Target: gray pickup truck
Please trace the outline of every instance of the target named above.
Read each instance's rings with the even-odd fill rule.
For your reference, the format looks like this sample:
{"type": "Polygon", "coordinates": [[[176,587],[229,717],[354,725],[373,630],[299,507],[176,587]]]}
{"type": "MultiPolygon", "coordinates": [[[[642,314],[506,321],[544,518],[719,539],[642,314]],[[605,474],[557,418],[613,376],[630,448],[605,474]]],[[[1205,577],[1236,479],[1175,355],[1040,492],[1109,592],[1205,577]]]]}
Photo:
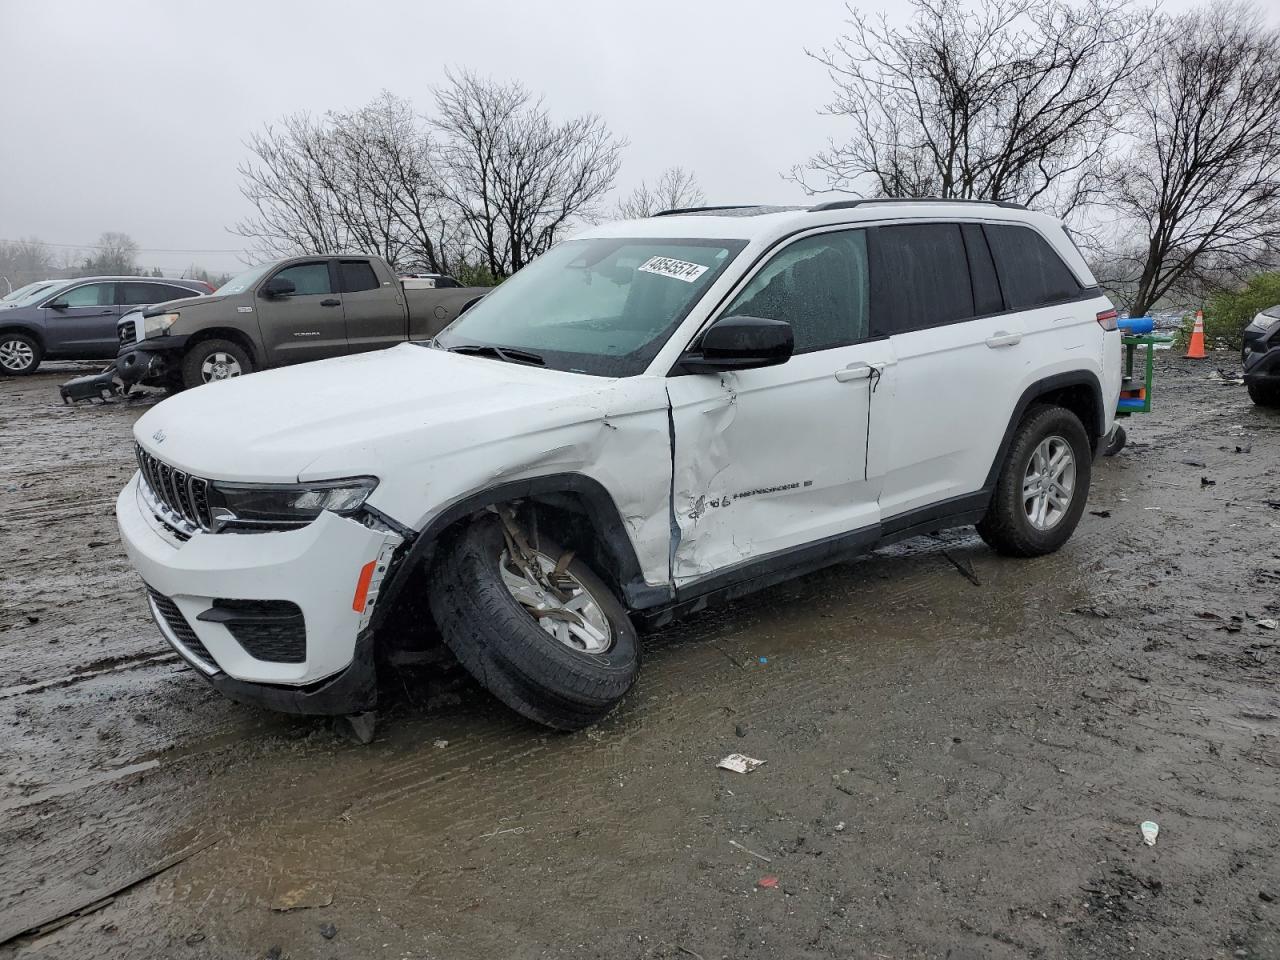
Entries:
{"type": "Polygon", "coordinates": [[[437,286],[426,288],[407,287],[381,258],[368,256],[313,256],[290,258],[255,267],[230,280],[210,295],[159,304],[124,315],[119,322],[119,352],[115,364],[99,375],[72,380],[61,387],[63,400],[89,399],[127,391],[136,384],[181,389],[269,368],[388,347],[406,340],[428,340],[487,292],[487,287],[437,286]]]}

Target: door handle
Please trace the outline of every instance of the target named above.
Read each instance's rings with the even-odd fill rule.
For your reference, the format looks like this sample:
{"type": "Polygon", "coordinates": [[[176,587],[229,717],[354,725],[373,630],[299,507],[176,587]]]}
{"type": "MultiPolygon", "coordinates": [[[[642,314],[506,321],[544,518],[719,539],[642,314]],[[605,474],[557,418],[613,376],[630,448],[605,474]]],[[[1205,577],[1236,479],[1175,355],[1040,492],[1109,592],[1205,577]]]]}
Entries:
{"type": "Polygon", "coordinates": [[[998,331],[986,340],[986,345],[990,348],[994,349],[1004,347],[1013,346],[1021,342],[1022,334],[1017,332],[1011,333],[1004,331],[998,331]]]}
{"type": "Polygon", "coordinates": [[[320,302],[321,306],[329,307],[341,305],[341,300],[334,298],[328,298],[320,302]]]}
{"type": "Polygon", "coordinates": [[[871,376],[872,368],[869,364],[863,363],[854,363],[835,371],[835,379],[839,382],[847,382],[867,379],[871,376]]]}

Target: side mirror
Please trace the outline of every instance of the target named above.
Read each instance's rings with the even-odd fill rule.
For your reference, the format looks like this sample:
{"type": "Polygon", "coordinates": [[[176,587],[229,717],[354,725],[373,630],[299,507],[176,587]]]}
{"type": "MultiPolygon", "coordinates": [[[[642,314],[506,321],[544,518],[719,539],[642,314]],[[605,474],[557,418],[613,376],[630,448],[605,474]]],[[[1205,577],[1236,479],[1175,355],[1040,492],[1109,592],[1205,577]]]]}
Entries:
{"type": "Polygon", "coordinates": [[[295,294],[296,288],[294,282],[286,278],[277,276],[270,279],[263,286],[261,291],[262,295],[268,298],[275,298],[289,296],[295,294]]]}
{"type": "Polygon", "coordinates": [[[70,305],[64,300],[59,298],[45,304],[46,308],[60,311],[68,309],[70,305]]]}
{"type": "Polygon", "coordinates": [[[681,358],[680,366],[693,373],[710,373],[751,369],[782,364],[790,358],[794,349],[793,332],[788,322],[748,316],[732,316],[721,318],[705,331],[696,347],[681,358]]]}

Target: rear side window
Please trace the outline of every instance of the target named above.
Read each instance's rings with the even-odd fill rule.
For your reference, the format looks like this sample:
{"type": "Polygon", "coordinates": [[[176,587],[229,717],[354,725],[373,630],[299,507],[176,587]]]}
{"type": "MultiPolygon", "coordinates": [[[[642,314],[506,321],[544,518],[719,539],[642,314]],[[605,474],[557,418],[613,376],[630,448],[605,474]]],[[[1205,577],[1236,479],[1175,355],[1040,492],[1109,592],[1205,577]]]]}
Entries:
{"type": "Polygon", "coordinates": [[[792,326],[796,354],[834,348],[858,342],[867,338],[869,288],[866,231],[856,230],[816,235],[799,240],[786,247],[762,268],[721,315],[725,316],[742,315],[786,321],[792,326]]]}
{"type": "Polygon", "coordinates": [[[344,292],[353,293],[380,288],[380,284],[372,267],[367,261],[349,261],[345,260],[340,262],[340,269],[344,292]]]}
{"type": "Polygon", "coordinates": [[[126,282],[119,285],[121,289],[121,304],[131,306],[153,304],[175,299],[188,298],[197,295],[192,290],[165,284],[141,282],[126,282]]]}
{"type": "Polygon", "coordinates": [[[295,287],[295,295],[312,295],[332,293],[328,264],[323,262],[292,265],[282,270],[274,276],[292,281],[295,287]]]}
{"type": "Polygon", "coordinates": [[[876,282],[873,315],[874,332],[880,335],[905,333],[967,319],[975,316],[974,299],[965,247],[959,224],[928,223],[880,227],[878,231],[878,259],[875,266],[876,282]]]}
{"type": "Polygon", "coordinates": [[[984,228],[998,272],[1008,309],[1021,310],[1077,298],[1081,291],[1080,285],[1064,262],[1041,235],[1028,227],[1012,224],[986,224],[984,228]]]}

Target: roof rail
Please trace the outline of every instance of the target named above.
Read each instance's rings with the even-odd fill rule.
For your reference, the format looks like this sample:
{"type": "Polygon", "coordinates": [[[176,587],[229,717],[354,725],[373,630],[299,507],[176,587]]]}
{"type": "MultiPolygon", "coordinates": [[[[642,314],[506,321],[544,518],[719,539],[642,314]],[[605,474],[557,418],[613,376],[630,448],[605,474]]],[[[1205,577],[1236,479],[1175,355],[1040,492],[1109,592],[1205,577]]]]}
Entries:
{"type": "Polygon", "coordinates": [[[745,209],[761,206],[758,204],[730,204],[726,205],[698,206],[668,209],[652,214],[653,217],[667,216],[710,211],[745,209]]]}
{"type": "Polygon", "coordinates": [[[1002,208],[1024,210],[1028,209],[1025,205],[1011,201],[995,200],[927,197],[923,198],[899,198],[869,198],[839,201],[830,201],[810,207],[810,212],[850,209],[866,204],[891,204],[895,203],[912,204],[923,203],[959,205],[968,204],[977,204],[997,206],[1002,208]]]}

